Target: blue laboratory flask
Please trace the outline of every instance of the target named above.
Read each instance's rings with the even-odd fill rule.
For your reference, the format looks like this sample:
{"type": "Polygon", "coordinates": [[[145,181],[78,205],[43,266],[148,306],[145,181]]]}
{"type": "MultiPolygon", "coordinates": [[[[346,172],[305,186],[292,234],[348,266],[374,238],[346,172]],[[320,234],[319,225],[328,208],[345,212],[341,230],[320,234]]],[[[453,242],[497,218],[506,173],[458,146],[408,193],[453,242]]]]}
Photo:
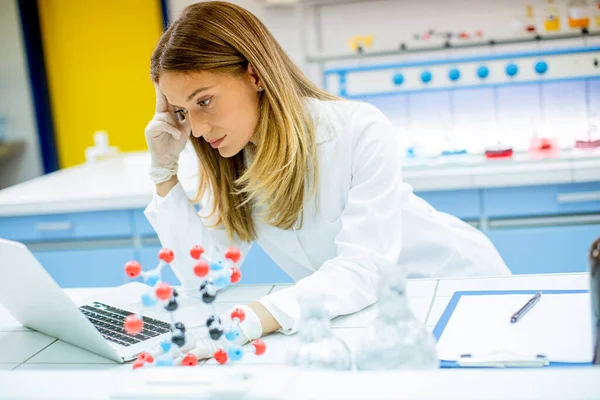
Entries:
{"type": "Polygon", "coordinates": [[[358,343],[356,353],[356,370],[429,370],[439,368],[440,364],[437,351],[435,338],[422,323],[417,320],[409,309],[405,293],[405,279],[402,269],[396,268],[390,271],[382,272],[378,292],[378,315],[374,322],[366,328],[358,343]]]}

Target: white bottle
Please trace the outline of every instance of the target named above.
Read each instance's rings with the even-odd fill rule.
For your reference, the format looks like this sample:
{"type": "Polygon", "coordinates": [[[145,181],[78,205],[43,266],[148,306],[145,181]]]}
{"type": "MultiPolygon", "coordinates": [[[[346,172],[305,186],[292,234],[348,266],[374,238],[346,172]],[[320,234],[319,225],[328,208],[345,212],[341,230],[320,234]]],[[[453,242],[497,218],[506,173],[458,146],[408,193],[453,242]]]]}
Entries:
{"type": "Polygon", "coordinates": [[[85,153],[86,163],[93,163],[114,157],[119,154],[119,148],[114,146],[109,146],[108,136],[107,132],[103,131],[98,131],[94,133],[94,146],[86,148],[85,153]]]}

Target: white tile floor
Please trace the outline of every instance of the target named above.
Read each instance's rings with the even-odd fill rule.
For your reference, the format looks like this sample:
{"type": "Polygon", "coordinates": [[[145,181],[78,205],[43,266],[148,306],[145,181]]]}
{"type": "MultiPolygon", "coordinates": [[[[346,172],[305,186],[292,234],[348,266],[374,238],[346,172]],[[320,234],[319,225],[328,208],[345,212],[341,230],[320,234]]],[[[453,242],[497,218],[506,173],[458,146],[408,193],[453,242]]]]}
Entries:
{"type": "Polygon", "coordinates": [[[0,332],[0,341],[2,350],[0,353],[0,363],[22,363],[55,341],[55,339],[37,332],[0,332]]]}
{"type": "Polygon", "coordinates": [[[30,358],[27,362],[36,364],[45,363],[73,363],[96,364],[112,364],[117,365],[119,364],[108,359],[67,343],[60,341],[56,341],[42,351],[30,358]]]}
{"type": "MultiPolygon", "coordinates": [[[[345,316],[340,316],[332,321],[332,326],[336,327],[353,328],[359,328],[368,326],[377,316],[378,311],[376,303],[375,305],[368,307],[359,313],[357,313],[345,316]]],[[[415,317],[420,321],[424,323],[427,317],[432,301],[431,297],[414,297],[408,299],[409,307],[415,317]]]]}
{"type": "Polygon", "coordinates": [[[280,290],[293,286],[292,284],[285,284],[283,285],[277,285],[273,286],[273,287],[269,293],[274,293],[280,290]]]}
{"type": "Polygon", "coordinates": [[[17,365],[14,370],[88,370],[114,370],[116,369],[131,370],[132,366],[129,364],[118,364],[116,363],[112,364],[100,363],[96,364],[88,363],[34,363],[26,362],[28,363],[17,365]]]}
{"type": "MultiPolygon", "coordinates": [[[[409,279],[406,286],[407,296],[410,297],[428,297],[432,296],[435,291],[436,287],[437,281],[433,279],[409,279]]],[[[269,293],[273,293],[286,288],[287,288],[293,285],[285,284],[287,285],[275,285],[269,293]]]]}
{"type": "Polygon", "coordinates": [[[31,330],[22,326],[4,307],[0,306],[0,332],[9,332],[22,331],[26,332],[31,330]]]}
{"type": "MultiPolygon", "coordinates": [[[[0,306],[0,370],[13,369],[102,369],[123,368],[130,369],[131,365],[118,364],[104,358],[36,332],[29,331],[19,325],[9,313],[0,306]]],[[[408,280],[407,287],[410,309],[417,318],[425,323],[428,330],[432,331],[435,325],[444,311],[454,291],[465,290],[542,289],[588,289],[588,274],[564,274],[549,276],[520,276],[493,278],[481,278],[446,280],[408,280]]],[[[279,290],[290,285],[264,286],[235,286],[221,293],[215,306],[218,313],[227,311],[235,304],[252,302],[273,290],[279,290]]],[[[377,306],[366,309],[359,313],[334,319],[332,323],[335,334],[343,338],[351,346],[360,338],[361,328],[368,325],[376,316],[377,306]]],[[[284,363],[286,351],[292,343],[293,337],[276,334],[265,338],[268,348],[267,353],[260,358],[249,353],[242,362],[252,364],[284,363]]],[[[210,312],[199,299],[182,300],[176,316],[185,323],[203,323],[210,312]],[[195,306],[202,303],[202,307],[195,306]]],[[[144,287],[140,286],[107,292],[109,297],[117,294],[122,297],[114,299],[118,306],[128,300],[139,302],[139,290],[148,290],[144,287]]],[[[79,289],[68,293],[75,301],[80,302],[94,294],[103,297],[106,292],[102,290],[79,289]]],[[[158,312],[162,317],[167,316],[166,312],[158,312]]]]}
{"type": "MultiPolygon", "coordinates": [[[[263,338],[268,350],[260,357],[250,353],[245,354],[243,359],[235,363],[240,365],[257,364],[285,364],[290,351],[297,342],[298,335],[287,336],[282,334],[273,334],[263,338]]],[[[355,348],[358,341],[363,328],[335,328],[332,333],[343,340],[351,349],[355,348]]],[[[209,365],[215,365],[218,363],[213,359],[209,359],[206,364],[209,365]]]]}
{"type": "Polygon", "coordinates": [[[437,281],[433,279],[410,279],[406,281],[406,292],[408,297],[432,297],[435,292],[437,284],[437,281]]]}
{"type": "Polygon", "coordinates": [[[451,298],[452,297],[436,297],[431,307],[428,317],[426,321],[426,325],[431,326],[435,326],[439,320],[446,308],[451,298]]]}
{"type": "Polygon", "coordinates": [[[219,302],[250,302],[255,300],[267,294],[271,291],[272,287],[271,285],[242,285],[238,286],[234,286],[230,287],[219,293],[217,298],[219,302]]]}

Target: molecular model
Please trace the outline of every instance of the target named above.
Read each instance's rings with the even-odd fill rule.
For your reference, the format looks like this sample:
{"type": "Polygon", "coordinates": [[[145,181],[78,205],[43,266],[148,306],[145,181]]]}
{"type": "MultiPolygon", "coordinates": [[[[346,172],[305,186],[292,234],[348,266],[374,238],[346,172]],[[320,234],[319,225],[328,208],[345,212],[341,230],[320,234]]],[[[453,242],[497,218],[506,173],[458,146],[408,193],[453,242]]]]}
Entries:
{"type": "MultiPolygon", "coordinates": [[[[138,261],[130,261],[125,264],[125,274],[132,279],[140,277],[151,288],[141,296],[142,306],[140,313],[127,316],[124,322],[124,331],[131,335],[139,335],[144,328],[143,313],[144,309],[162,305],[169,313],[171,321],[171,338],[161,342],[160,347],[164,353],[155,358],[148,352],[141,353],[133,364],[133,370],[145,366],[171,366],[175,365],[194,366],[198,363],[198,357],[189,350],[185,355],[183,349],[195,348],[198,342],[191,343],[186,336],[186,326],[175,318],[174,313],[178,307],[178,291],[162,280],[161,272],[164,266],[171,263],[175,257],[172,250],[164,248],[158,252],[159,263],[157,267],[149,271],[142,271],[142,267],[138,261]]],[[[238,308],[231,311],[231,324],[224,324],[217,312],[214,303],[218,291],[241,280],[241,271],[235,266],[240,259],[240,251],[232,246],[226,252],[224,260],[212,261],[206,258],[204,248],[197,244],[190,251],[190,255],[194,261],[193,273],[202,279],[199,289],[202,300],[206,305],[212,306],[212,313],[206,322],[207,338],[216,350],[213,355],[216,361],[221,364],[242,359],[245,353],[243,348],[234,342],[240,337],[239,324],[245,320],[245,312],[238,308]]],[[[253,340],[250,352],[259,356],[265,353],[266,347],[262,339],[253,340]]],[[[189,328],[204,327],[203,324],[189,328]]]]}

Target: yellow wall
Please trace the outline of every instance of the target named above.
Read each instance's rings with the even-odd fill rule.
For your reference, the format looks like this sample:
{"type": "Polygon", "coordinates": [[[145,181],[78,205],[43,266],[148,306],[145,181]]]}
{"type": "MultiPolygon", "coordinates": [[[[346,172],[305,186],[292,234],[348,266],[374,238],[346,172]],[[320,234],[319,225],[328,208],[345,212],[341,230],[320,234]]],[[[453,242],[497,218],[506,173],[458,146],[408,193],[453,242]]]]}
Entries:
{"type": "Polygon", "coordinates": [[[149,76],[150,56],[162,30],[162,19],[159,0],[38,0],[43,41],[59,159],[61,167],[67,167],[84,162],[84,149],[93,144],[93,133],[98,130],[107,130],[111,144],[120,147],[121,151],[142,150],[146,148],[143,131],[154,111],[154,91],[149,76]]]}

